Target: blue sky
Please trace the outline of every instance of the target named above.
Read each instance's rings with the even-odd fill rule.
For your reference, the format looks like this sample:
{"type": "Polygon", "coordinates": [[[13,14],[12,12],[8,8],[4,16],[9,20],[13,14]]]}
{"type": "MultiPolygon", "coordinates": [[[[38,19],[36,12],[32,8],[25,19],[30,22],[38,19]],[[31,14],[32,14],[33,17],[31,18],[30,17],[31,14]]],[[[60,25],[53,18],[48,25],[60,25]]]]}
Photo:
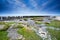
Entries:
{"type": "Polygon", "coordinates": [[[19,14],[19,16],[24,15],[60,15],[60,0],[0,0],[0,16],[12,16],[10,15],[14,16],[18,16],[19,14]]]}

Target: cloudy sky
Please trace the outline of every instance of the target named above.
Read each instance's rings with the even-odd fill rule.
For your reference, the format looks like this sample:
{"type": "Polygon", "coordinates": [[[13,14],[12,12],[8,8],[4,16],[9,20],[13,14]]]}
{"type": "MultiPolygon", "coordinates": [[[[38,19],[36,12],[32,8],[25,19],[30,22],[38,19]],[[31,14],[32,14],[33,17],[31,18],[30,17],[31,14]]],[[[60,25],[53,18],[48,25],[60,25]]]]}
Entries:
{"type": "Polygon", "coordinates": [[[60,0],[0,0],[0,16],[17,16],[30,15],[60,15],[60,0]]]}

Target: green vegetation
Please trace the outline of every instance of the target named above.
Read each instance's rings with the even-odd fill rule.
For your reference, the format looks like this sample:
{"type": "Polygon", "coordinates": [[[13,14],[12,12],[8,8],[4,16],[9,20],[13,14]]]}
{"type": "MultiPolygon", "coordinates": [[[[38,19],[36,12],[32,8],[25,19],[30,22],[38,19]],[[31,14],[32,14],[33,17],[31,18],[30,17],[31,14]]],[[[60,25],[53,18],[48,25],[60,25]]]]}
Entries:
{"type": "Polygon", "coordinates": [[[12,28],[22,28],[24,27],[20,24],[16,24],[18,25],[12,28]]]}
{"type": "MultiPolygon", "coordinates": [[[[60,30],[55,30],[47,28],[47,29],[51,36],[52,40],[60,40],[60,30]]],[[[52,26],[56,28],[60,28],[60,21],[56,20],[55,20],[51,21],[51,23],[45,25],[49,26],[47,27],[52,26]]]]}
{"type": "Polygon", "coordinates": [[[34,23],[38,24],[42,24],[42,22],[41,21],[37,21],[34,23]]]}
{"type": "Polygon", "coordinates": [[[27,28],[22,28],[18,30],[18,33],[23,35],[24,38],[25,36],[25,40],[42,40],[34,31],[26,29],[27,28]]]}
{"type": "Polygon", "coordinates": [[[6,31],[0,31],[0,40],[8,40],[7,33],[6,31]]]}
{"type": "Polygon", "coordinates": [[[11,25],[12,24],[16,22],[0,22],[0,25],[4,25],[4,28],[1,30],[3,31],[8,29],[11,25]]]}
{"type": "Polygon", "coordinates": [[[8,24],[14,24],[16,22],[5,22],[8,24]]]}
{"type": "Polygon", "coordinates": [[[56,20],[53,20],[53,22],[52,20],[50,24],[45,24],[48,26],[52,26],[58,28],[60,28],[60,21],[56,20]]]}
{"type": "Polygon", "coordinates": [[[51,29],[47,29],[51,36],[52,40],[60,40],[60,29],[59,31],[51,29]]]}
{"type": "Polygon", "coordinates": [[[0,25],[7,24],[12,24],[16,22],[0,22],[0,25]]]}
{"type": "Polygon", "coordinates": [[[33,20],[38,21],[42,21],[43,19],[43,17],[33,17],[32,21],[33,20]]]}
{"type": "Polygon", "coordinates": [[[24,18],[25,21],[27,21],[27,18],[24,18]]]}
{"type": "Polygon", "coordinates": [[[32,17],[31,20],[34,20],[32,17]]]}
{"type": "Polygon", "coordinates": [[[5,24],[5,22],[0,22],[0,26],[1,25],[5,24]]]}
{"type": "Polygon", "coordinates": [[[18,23],[17,28],[23,28],[23,26],[19,24],[18,23]]]}
{"type": "Polygon", "coordinates": [[[11,25],[12,24],[15,22],[0,22],[0,25],[4,25],[4,28],[0,30],[0,40],[8,40],[9,38],[7,36],[8,33],[6,31],[11,25]]]}

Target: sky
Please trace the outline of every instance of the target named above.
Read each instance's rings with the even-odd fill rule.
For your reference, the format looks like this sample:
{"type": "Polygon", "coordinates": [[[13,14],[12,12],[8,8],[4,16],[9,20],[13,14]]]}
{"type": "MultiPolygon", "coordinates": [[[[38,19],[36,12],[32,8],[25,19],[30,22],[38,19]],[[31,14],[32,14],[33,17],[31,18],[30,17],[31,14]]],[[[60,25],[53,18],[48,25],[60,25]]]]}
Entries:
{"type": "Polygon", "coordinates": [[[60,0],[0,0],[0,16],[21,16],[28,15],[26,16],[33,15],[31,16],[36,15],[60,15],[60,0]]]}

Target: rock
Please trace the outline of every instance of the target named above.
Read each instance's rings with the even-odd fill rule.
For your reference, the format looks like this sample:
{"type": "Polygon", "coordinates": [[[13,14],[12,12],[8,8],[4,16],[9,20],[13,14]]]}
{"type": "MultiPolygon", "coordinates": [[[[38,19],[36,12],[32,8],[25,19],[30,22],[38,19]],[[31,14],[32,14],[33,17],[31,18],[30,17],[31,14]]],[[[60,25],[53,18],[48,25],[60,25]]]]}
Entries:
{"type": "Polygon", "coordinates": [[[0,30],[2,30],[3,29],[5,25],[0,25],[0,30]]]}

